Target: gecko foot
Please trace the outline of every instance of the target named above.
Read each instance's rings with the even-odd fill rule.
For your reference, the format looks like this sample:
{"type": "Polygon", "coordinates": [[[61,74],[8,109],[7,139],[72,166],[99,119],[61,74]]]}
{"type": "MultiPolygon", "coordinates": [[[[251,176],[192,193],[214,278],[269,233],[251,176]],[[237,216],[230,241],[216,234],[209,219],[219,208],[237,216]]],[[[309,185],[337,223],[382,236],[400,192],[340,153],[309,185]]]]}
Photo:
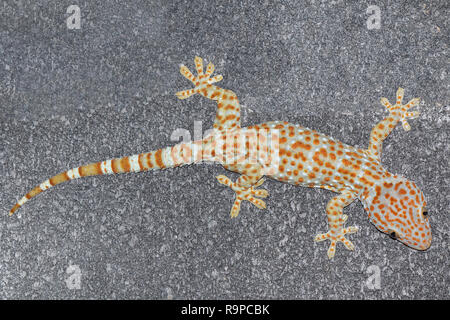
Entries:
{"type": "MultiPolygon", "coordinates": [[[[326,233],[316,234],[314,241],[319,242],[328,239],[331,241],[327,254],[330,259],[334,257],[336,250],[336,246],[337,242],[342,242],[348,250],[354,250],[354,246],[352,242],[345,238],[346,234],[356,233],[359,229],[355,226],[349,226],[351,227],[343,228],[337,235],[329,231],[326,233]]],[[[347,221],[347,216],[343,214],[343,222],[347,221]]]]}
{"type": "Polygon", "coordinates": [[[255,197],[263,198],[267,197],[269,194],[267,190],[261,189],[255,189],[264,183],[264,179],[260,179],[255,185],[248,188],[244,187],[232,182],[229,178],[223,175],[220,175],[216,177],[220,183],[225,185],[231,188],[236,194],[236,198],[230,213],[231,218],[237,217],[239,213],[240,209],[240,205],[243,200],[247,200],[259,208],[262,209],[266,208],[266,203],[262,200],[255,197]]]}
{"type": "Polygon", "coordinates": [[[186,66],[182,65],[180,68],[180,73],[194,84],[196,88],[180,91],[175,94],[180,99],[185,99],[189,97],[203,89],[204,91],[206,86],[220,81],[224,78],[220,75],[217,75],[211,78],[211,75],[214,71],[214,65],[210,62],[207,67],[205,73],[203,70],[203,60],[199,57],[195,57],[195,62],[197,73],[197,77],[194,77],[190,70],[186,66]]]}
{"type": "Polygon", "coordinates": [[[408,118],[411,119],[417,118],[419,116],[419,112],[416,111],[412,112],[408,112],[406,111],[414,106],[419,104],[420,100],[419,98],[415,98],[410,101],[405,105],[402,104],[404,93],[404,89],[402,88],[397,89],[396,104],[392,106],[386,98],[381,98],[381,102],[389,111],[393,116],[399,116],[403,127],[405,131],[409,131],[411,128],[407,121],[408,118]]]}

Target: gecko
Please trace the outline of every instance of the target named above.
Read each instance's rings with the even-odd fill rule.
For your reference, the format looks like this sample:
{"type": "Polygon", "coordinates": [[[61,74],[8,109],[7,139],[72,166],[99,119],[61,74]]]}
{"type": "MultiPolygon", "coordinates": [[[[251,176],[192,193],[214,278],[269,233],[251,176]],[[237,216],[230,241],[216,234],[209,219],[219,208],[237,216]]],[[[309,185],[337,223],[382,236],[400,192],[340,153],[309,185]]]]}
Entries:
{"type": "Polygon", "coordinates": [[[330,240],[327,254],[330,259],[335,256],[337,243],[341,242],[349,250],[356,248],[347,236],[358,231],[358,226],[345,226],[348,216],[342,212],[344,208],[357,199],[361,202],[370,222],[381,232],[415,250],[425,250],[430,247],[432,238],[425,198],[422,192],[415,183],[400,175],[389,173],[381,164],[382,143],[399,122],[406,132],[411,129],[407,119],[417,118],[420,112],[408,110],[420,103],[418,97],[403,105],[404,88],[397,89],[396,103],[392,104],[385,98],[381,98],[382,104],[390,114],[371,129],[368,149],[361,149],[348,145],[316,131],[302,126],[281,121],[273,121],[241,128],[240,105],[235,92],[213,85],[224,78],[220,75],[212,76],[215,68],[211,61],[204,70],[203,58],[195,57],[196,76],[184,65],[180,65],[180,73],[194,84],[194,88],[177,92],[178,99],[186,99],[196,94],[217,102],[217,109],[211,133],[198,140],[179,143],[173,146],[139,154],[92,163],[71,169],[53,176],[34,188],[18,201],[10,211],[10,216],[28,200],[48,189],[63,182],[88,176],[156,170],[209,161],[221,164],[225,169],[241,175],[234,181],[224,175],[216,176],[218,182],[230,188],[236,194],[230,214],[233,219],[238,216],[242,201],[248,201],[260,209],[266,208],[266,204],[262,199],[268,197],[268,191],[260,188],[266,177],[293,185],[330,190],[338,194],[327,203],[326,210],[329,231],[315,235],[314,242],[330,240]]]}

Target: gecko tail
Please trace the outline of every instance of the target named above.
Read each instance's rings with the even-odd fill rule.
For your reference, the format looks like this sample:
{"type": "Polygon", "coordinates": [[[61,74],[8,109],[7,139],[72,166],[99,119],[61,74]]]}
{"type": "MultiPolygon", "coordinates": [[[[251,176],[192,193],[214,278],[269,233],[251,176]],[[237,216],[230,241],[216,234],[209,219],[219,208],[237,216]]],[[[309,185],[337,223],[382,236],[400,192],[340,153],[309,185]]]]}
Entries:
{"type": "Polygon", "coordinates": [[[156,150],[151,152],[138,154],[89,164],[68,170],[58,174],[46,180],[39,185],[35,187],[19,200],[9,212],[9,216],[13,215],[22,205],[32,198],[44,191],[56,185],[70,180],[77,179],[82,177],[109,174],[137,172],[170,168],[202,161],[202,154],[201,150],[202,140],[178,144],[174,146],[156,150]]]}

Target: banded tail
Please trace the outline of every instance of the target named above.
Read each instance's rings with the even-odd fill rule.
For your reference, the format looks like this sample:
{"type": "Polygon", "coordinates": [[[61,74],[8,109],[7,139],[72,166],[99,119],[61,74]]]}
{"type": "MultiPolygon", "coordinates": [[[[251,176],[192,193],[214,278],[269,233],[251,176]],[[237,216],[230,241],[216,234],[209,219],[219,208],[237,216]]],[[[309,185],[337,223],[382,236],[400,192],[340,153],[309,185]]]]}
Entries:
{"type": "Polygon", "coordinates": [[[169,147],[145,153],[88,164],[57,174],[34,188],[18,201],[9,212],[10,216],[22,206],[27,201],[44,191],[54,186],[63,182],[88,176],[145,171],[176,167],[182,165],[190,164],[199,162],[203,160],[212,160],[206,159],[202,153],[202,140],[193,142],[182,143],[169,147]]]}

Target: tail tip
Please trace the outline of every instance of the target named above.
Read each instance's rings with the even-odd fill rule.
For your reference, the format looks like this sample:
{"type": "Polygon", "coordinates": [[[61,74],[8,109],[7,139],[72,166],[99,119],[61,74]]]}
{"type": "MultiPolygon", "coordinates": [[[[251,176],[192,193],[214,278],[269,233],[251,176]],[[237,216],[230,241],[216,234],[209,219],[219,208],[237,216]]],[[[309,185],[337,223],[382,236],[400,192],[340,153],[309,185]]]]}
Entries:
{"type": "Polygon", "coordinates": [[[20,206],[21,205],[17,204],[9,211],[9,216],[12,216],[14,213],[20,206]]]}

